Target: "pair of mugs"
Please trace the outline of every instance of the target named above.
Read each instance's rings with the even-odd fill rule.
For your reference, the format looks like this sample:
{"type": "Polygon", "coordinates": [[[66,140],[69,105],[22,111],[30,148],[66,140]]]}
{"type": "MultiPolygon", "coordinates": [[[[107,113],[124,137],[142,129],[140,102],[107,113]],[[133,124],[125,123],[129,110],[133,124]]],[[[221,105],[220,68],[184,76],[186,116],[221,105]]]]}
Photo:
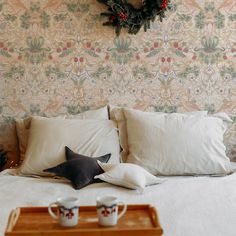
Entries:
{"type": "MultiPolygon", "coordinates": [[[[83,222],[83,220],[91,222],[97,222],[97,220],[99,224],[103,226],[113,226],[117,224],[118,219],[120,219],[125,213],[127,209],[127,205],[122,202],[119,201],[117,197],[111,196],[105,196],[103,197],[98,197],[96,201],[97,214],[97,218],[89,219],[81,219],[83,222]],[[118,214],[118,205],[123,205],[123,207],[122,211],[118,214]]],[[[66,198],[60,198],[55,202],[51,203],[48,208],[49,213],[54,219],[58,221],[61,226],[72,227],[77,225],[78,224],[79,216],[79,206],[78,199],[74,197],[70,197],[66,198]],[[57,216],[52,210],[52,207],[56,207],[58,208],[58,212],[57,216]]]]}

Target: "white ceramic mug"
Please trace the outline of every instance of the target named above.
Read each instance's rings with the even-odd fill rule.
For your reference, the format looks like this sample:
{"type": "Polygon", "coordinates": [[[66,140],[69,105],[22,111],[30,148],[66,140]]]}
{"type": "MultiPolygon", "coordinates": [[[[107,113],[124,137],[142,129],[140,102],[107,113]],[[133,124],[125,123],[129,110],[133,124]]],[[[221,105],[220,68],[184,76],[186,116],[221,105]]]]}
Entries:
{"type": "Polygon", "coordinates": [[[69,197],[65,198],[58,198],[56,202],[51,203],[48,207],[48,211],[51,216],[56,220],[58,221],[61,226],[63,226],[70,227],[75,226],[78,224],[79,212],[79,208],[78,199],[74,197],[69,197]],[[56,207],[58,208],[58,212],[57,215],[52,211],[52,207],[56,207]]]}
{"type": "Polygon", "coordinates": [[[96,201],[97,205],[96,204],[97,211],[98,221],[100,225],[105,226],[112,226],[116,225],[118,220],[124,215],[127,209],[127,205],[124,203],[119,201],[117,197],[111,196],[105,196],[103,197],[98,197],[96,201]],[[122,211],[118,214],[118,205],[123,205],[123,207],[122,211]]]}

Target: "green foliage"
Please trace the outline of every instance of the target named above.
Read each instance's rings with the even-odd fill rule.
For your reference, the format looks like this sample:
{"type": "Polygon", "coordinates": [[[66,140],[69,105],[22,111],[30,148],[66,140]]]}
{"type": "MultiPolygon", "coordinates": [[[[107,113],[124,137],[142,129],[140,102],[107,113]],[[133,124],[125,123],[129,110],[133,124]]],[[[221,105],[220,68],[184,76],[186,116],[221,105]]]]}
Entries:
{"type": "Polygon", "coordinates": [[[162,49],[155,49],[153,50],[147,54],[147,57],[152,57],[157,55],[161,50],[162,49]]]}
{"type": "Polygon", "coordinates": [[[224,77],[228,75],[229,75],[233,78],[236,78],[236,71],[233,67],[229,66],[229,67],[224,66],[220,72],[221,76],[224,77]]]}
{"type": "Polygon", "coordinates": [[[223,53],[225,49],[219,47],[219,39],[217,36],[211,37],[207,38],[209,37],[204,36],[201,40],[202,47],[198,49],[195,49],[195,52],[198,53],[200,60],[206,64],[213,64],[217,62],[222,56],[222,51],[223,53]]]}
{"type": "Polygon", "coordinates": [[[139,50],[135,47],[132,47],[131,43],[131,39],[129,37],[125,38],[121,37],[117,37],[114,41],[114,47],[112,48],[108,48],[107,51],[111,52],[112,57],[117,63],[121,64],[125,64],[130,60],[131,60],[134,54],[134,52],[136,52],[139,50]]]}
{"type": "Polygon", "coordinates": [[[106,66],[104,67],[99,67],[92,75],[93,77],[98,78],[103,76],[108,77],[110,77],[112,73],[112,70],[110,66],[106,66]]]}
{"type": "Polygon", "coordinates": [[[81,113],[90,109],[92,108],[88,106],[72,105],[68,105],[70,106],[66,106],[67,110],[68,113],[72,115],[75,115],[81,113]]]}
{"type": "Polygon", "coordinates": [[[191,15],[183,14],[178,14],[178,18],[182,21],[189,22],[192,18],[192,16],[191,15]]]}
{"type": "Polygon", "coordinates": [[[159,112],[172,113],[176,113],[177,111],[177,106],[154,106],[154,108],[155,112],[159,112]]]}
{"type": "Polygon", "coordinates": [[[78,0],[75,4],[74,2],[72,3],[66,3],[67,9],[68,11],[73,13],[80,12],[87,12],[89,9],[89,4],[84,3],[80,3],[78,0]]]}
{"type": "Polygon", "coordinates": [[[65,20],[67,16],[67,12],[66,14],[58,14],[54,16],[54,20],[57,22],[65,20]]]}
{"type": "Polygon", "coordinates": [[[13,22],[18,18],[14,15],[8,14],[5,15],[4,13],[4,19],[7,21],[13,22]]]}
{"type": "Polygon", "coordinates": [[[221,13],[218,11],[215,16],[215,23],[217,28],[219,29],[224,28],[225,18],[225,16],[221,13]]]}
{"type": "MultiPolygon", "coordinates": [[[[231,116],[232,122],[236,124],[236,116],[231,116]]],[[[236,145],[235,143],[235,147],[236,149],[236,145]]]]}
{"type": "Polygon", "coordinates": [[[200,13],[196,15],[195,18],[196,28],[203,29],[205,24],[205,16],[203,12],[201,11],[202,12],[198,12],[200,13]]]}
{"type": "Polygon", "coordinates": [[[176,49],[175,51],[174,49],[174,53],[179,57],[183,57],[182,58],[186,57],[184,53],[181,51],[176,49]]]}
{"type": "Polygon", "coordinates": [[[74,51],[73,48],[68,48],[64,50],[63,50],[61,54],[60,53],[59,57],[63,57],[67,56],[73,52],[74,51]]]}
{"type": "Polygon", "coordinates": [[[24,55],[27,60],[33,64],[38,64],[45,59],[48,54],[52,50],[49,48],[45,48],[43,47],[45,40],[41,35],[40,37],[36,38],[38,37],[33,38],[31,37],[27,37],[26,41],[27,47],[23,48],[20,48],[20,51],[25,54],[24,55]]]}
{"type": "Polygon", "coordinates": [[[102,24],[108,26],[113,26],[117,35],[119,35],[122,28],[128,28],[128,33],[133,34],[137,34],[142,27],[143,27],[145,31],[150,28],[150,22],[155,20],[158,15],[161,22],[165,16],[164,14],[166,10],[171,8],[170,0],[143,0],[143,7],[140,9],[135,8],[129,3],[125,0],[96,0],[99,2],[104,4],[108,6],[108,11],[100,14],[103,16],[108,17],[108,21],[102,24]]]}
{"type": "Polygon", "coordinates": [[[77,4],[73,3],[68,3],[67,6],[68,11],[72,12],[76,12],[77,10],[77,4]]]}
{"type": "Polygon", "coordinates": [[[100,57],[96,54],[97,53],[93,51],[88,49],[86,49],[84,50],[86,54],[90,55],[90,56],[95,58],[96,57],[100,57]]]}
{"type": "Polygon", "coordinates": [[[186,77],[190,74],[192,74],[197,77],[199,74],[199,68],[196,66],[190,67],[192,66],[188,67],[182,72],[177,75],[182,78],[188,78],[186,77]]]}
{"type": "Polygon", "coordinates": [[[0,49],[0,55],[5,56],[3,57],[8,57],[8,58],[12,56],[8,53],[9,52],[3,49],[0,49]]]}
{"type": "Polygon", "coordinates": [[[30,114],[34,115],[45,116],[46,116],[41,110],[40,105],[38,104],[31,104],[30,107],[30,114]]]}
{"type": "Polygon", "coordinates": [[[5,75],[2,75],[6,78],[10,79],[15,77],[16,76],[22,77],[23,76],[25,71],[23,67],[21,66],[14,66],[10,68],[10,70],[3,74],[5,75]]]}
{"type": "Polygon", "coordinates": [[[232,21],[236,21],[236,14],[233,14],[229,16],[229,20],[232,21]]]}
{"type": "Polygon", "coordinates": [[[30,26],[30,18],[31,18],[28,12],[25,12],[24,14],[20,16],[21,23],[21,27],[25,29],[28,29],[30,26]]]}
{"type": "Polygon", "coordinates": [[[44,10],[40,16],[41,20],[41,24],[42,28],[48,28],[49,26],[50,17],[44,10]]]}
{"type": "Polygon", "coordinates": [[[213,104],[206,104],[205,106],[205,110],[207,110],[209,114],[211,114],[215,113],[215,105],[213,104]]]}
{"type": "Polygon", "coordinates": [[[134,77],[136,78],[139,77],[143,77],[145,79],[149,78],[153,78],[155,76],[147,70],[148,69],[143,66],[141,68],[140,66],[136,66],[133,70],[133,72],[132,72],[134,77]]]}
{"type": "Polygon", "coordinates": [[[205,11],[208,12],[212,12],[216,9],[215,8],[214,2],[207,2],[205,5],[205,11]]]}
{"type": "Polygon", "coordinates": [[[63,71],[62,73],[58,67],[56,67],[48,66],[46,69],[45,73],[47,77],[55,75],[57,78],[62,78],[62,79],[66,77],[66,75],[63,71]]]}
{"type": "Polygon", "coordinates": [[[40,10],[40,6],[39,2],[35,2],[37,3],[31,3],[30,10],[33,12],[38,12],[40,10]]]}

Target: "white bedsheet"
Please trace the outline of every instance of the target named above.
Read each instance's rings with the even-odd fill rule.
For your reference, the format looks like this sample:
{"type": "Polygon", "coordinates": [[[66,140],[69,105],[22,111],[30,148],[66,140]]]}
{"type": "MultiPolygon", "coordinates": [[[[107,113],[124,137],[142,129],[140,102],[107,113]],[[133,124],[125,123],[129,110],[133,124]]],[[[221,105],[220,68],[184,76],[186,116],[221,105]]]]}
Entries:
{"type": "Polygon", "coordinates": [[[6,225],[8,216],[11,210],[17,207],[35,205],[45,206],[60,196],[78,196],[81,205],[94,205],[96,197],[100,195],[110,194],[119,196],[122,201],[134,204],[138,203],[149,204],[153,204],[158,210],[160,221],[164,231],[164,236],[236,236],[236,173],[225,177],[173,177],[159,185],[147,187],[143,193],[115,186],[105,183],[94,184],[86,187],[81,190],[75,190],[66,182],[62,180],[42,179],[5,175],[0,175],[0,235],[4,235],[6,225]]]}

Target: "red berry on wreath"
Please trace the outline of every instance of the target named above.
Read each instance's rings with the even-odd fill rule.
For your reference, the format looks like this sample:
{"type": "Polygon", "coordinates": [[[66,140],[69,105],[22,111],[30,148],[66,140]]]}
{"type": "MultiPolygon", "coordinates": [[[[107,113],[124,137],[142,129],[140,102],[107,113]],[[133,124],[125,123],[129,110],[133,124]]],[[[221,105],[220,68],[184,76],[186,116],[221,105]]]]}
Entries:
{"type": "Polygon", "coordinates": [[[122,28],[128,28],[128,33],[133,34],[137,34],[143,26],[145,30],[150,27],[146,27],[150,24],[149,23],[154,20],[158,15],[161,21],[165,17],[165,13],[167,9],[171,8],[170,0],[142,0],[142,8],[136,9],[132,4],[125,0],[96,0],[108,6],[108,12],[102,12],[101,15],[108,17],[108,21],[103,23],[103,25],[108,26],[113,26],[117,35],[121,34],[120,33],[122,28]]]}
{"type": "Polygon", "coordinates": [[[122,21],[126,21],[127,17],[127,15],[125,13],[121,12],[119,13],[118,14],[122,21]]]}
{"type": "Polygon", "coordinates": [[[163,0],[162,7],[163,8],[167,8],[167,0],[163,0]]]}
{"type": "Polygon", "coordinates": [[[117,17],[113,15],[111,16],[110,16],[109,20],[111,21],[116,20],[117,17]]]}

